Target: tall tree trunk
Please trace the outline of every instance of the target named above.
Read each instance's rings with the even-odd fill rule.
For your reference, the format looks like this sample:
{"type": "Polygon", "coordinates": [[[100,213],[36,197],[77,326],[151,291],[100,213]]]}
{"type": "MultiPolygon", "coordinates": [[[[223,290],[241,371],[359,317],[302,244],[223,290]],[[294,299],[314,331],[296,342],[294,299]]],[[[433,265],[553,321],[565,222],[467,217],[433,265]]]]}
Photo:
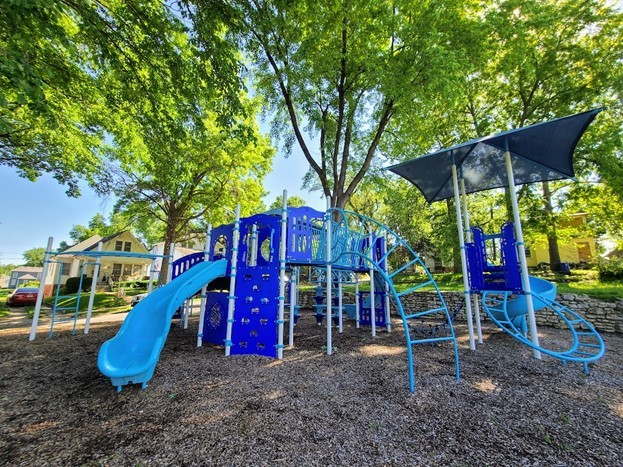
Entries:
{"type": "Polygon", "coordinates": [[[160,285],[164,285],[166,283],[168,276],[168,271],[170,266],[169,261],[169,256],[171,252],[171,244],[176,240],[176,236],[175,227],[171,226],[167,226],[165,232],[163,253],[162,264],[160,272],[159,283],[160,285]]]}
{"type": "Polygon", "coordinates": [[[550,270],[554,271],[559,271],[561,261],[557,235],[556,220],[552,203],[551,191],[550,190],[549,183],[546,181],[542,182],[543,194],[543,202],[547,215],[547,224],[546,228],[549,253],[550,270]]]}

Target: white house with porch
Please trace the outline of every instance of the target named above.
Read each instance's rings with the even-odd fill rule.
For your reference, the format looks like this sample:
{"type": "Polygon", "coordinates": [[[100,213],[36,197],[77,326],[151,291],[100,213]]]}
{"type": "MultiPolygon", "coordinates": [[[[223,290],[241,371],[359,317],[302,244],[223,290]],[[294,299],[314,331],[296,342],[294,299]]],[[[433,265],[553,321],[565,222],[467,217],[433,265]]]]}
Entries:
{"type": "MultiPolygon", "coordinates": [[[[105,237],[95,235],[71,247],[54,257],[48,271],[46,283],[55,285],[59,283],[59,271],[61,275],[60,284],[64,285],[69,277],[77,277],[82,273],[89,277],[93,276],[95,261],[93,257],[82,256],[68,253],[72,253],[84,251],[96,251],[100,242],[102,243],[102,251],[113,252],[128,252],[148,254],[149,252],[143,243],[139,240],[129,231],[124,231],[113,235],[105,237]]],[[[107,285],[113,282],[123,281],[131,279],[141,279],[149,274],[150,259],[142,258],[105,256],[101,258],[101,265],[97,280],[97,285],[107,285]]]]}

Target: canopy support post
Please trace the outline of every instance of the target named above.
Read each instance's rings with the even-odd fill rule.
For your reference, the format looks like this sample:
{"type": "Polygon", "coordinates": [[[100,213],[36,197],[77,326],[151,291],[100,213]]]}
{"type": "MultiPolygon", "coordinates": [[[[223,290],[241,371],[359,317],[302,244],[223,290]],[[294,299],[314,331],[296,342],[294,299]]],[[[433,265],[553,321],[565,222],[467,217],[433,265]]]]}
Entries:
{"type": "MultiPolygon", "coordinates": [[[[467,204],[467,198],[465,186],[465,182],[461,173],[460,184],[463,210],[464,214],[464,226],[466,239],[468,243],[472,243],[472,235],[470,221],[470,216],[467,204]]],[[[482,331],[478,295],[470,293],[473,304],[474,316],[476,324],[477,343],[482,344],[483,342],[482,331]]]]}
{"type": "Polygon", "coordinates": [[[452,173],[454,196],[457,220],[462,270],[464,291],[468,329],[470,349],[475,350],[475,343],[473,325],[472,308],[470,298],[470,290],[468,277],[463,228],[460,197],[456,162],[453,159],[452,169],[452,173]]]}
{"type": "MultiPolygon", "coordinates": [[[[513,213],[516,241],[520,262],[522,279],[528,314],[528,321],[531,341],[537,347],[539,347],[539,342],[532,294],[529,279],[524,240],[519,212],[517,197],[515,189],[515,183],[511,158],[507,139],[506,144],[505,159],[509,190],[513,213]]],[[[534,349],[533,354],[536,359],[541,359],[541,354],[539,350],[534,349]]]]}

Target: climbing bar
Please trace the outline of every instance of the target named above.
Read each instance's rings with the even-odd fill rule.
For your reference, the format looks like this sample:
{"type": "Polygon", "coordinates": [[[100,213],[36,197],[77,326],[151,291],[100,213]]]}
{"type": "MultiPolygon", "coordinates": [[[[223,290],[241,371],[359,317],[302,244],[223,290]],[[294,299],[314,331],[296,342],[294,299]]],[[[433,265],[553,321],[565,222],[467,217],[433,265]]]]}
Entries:
{"type": "Polygon", "coordinates": [[[402,267],[398,269],[389,275],[390,280],[391,279],[395,276],[401,272],[405,270],[414,264],[418,263],[420,261],[416,258],[402,266],[402,267]]]}
{"type": "Polygon", "coordinates": [[[400,297],[406,295],[422,288],[432,285],[435,282],[432,280],[425,282],[417,285],[402,292],[398,293],[399,298],[400,297]]]}
{"type": "Polygon", "coordinates": [[[440,307],[441,308],[432,309],[420,312],[414,313],[409,315],[405,315],[405,319],[410,319],[417,318],[425,316],[442,312],[446,311],[446,308],[440,307]]]}

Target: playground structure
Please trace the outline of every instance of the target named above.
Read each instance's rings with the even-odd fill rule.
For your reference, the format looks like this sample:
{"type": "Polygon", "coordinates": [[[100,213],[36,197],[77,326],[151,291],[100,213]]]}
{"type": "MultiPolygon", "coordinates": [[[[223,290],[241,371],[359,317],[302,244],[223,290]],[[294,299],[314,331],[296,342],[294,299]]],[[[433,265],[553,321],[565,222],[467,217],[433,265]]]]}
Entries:
{"type": "Polygon", "coordinates": [[[578,314],[555,301],[556,291],[555,285],[544,280],[529,276],[521,222],[515,188],[517,184],[573,178],[573,153],[582,135],[601,109],[594,110],[466,142],[389,168],[392,171],[413,183],[423,194],[429,203],[449,198],[454,199],[460,248],[470,348],[475,351],[477,341],[482,343],[479,295],[486,313],[497,326],[515,339],[533,349],[534,358],[539,359],[543,353],[563,361],[580,362],[588,373],[588,364],[602,357],[605,351],[603,340],[591,324],[578,314]],[[485,235],[480,228],[471,226],[466,194],[508,186],[513,213],[513,222],[506,223],[499,234],[485,235]],[[535,311],[546,310],[556,315],[567,327],[570,341],[567,348],[548,348],[539,342],[535,311]],[[487,260],[486,240],[497,240],[501,242],[501,264],[495,265],[487,260]],[[474,333],[474,319],[476,323],[476,337],[474,333]]]}
{"type": "MultiPolygon", "coordinates": [[[[169,270],[172,280],[144,299],[129,314],[117,335],[101,346],[97,366],[120,391],[125,384],[140,383],[144,388],[152,377],[176,310],[181,307],[181,321],[186,327],[193,304],[187,300],[201,290],[200,316],[197,346],[205,342],[224,345],[225,355],[252,354],[282,359],[284,347],[286,288],[289,296],[289,346],[294,345],[294,325],[298,315],[297,290],[302,265],[312,268],[317,287],[315,314],[318,324],[326,323],[326,354],[333,353],[332,337],[334,322],[341,333],[344,313],[355,320],[356,326],[369,325],[373,337],[382,327],[391,332],[390,305],[401,319],[406,339],[409,387],[412,393],[415,389],[413,346],[452,342],[456,379],[460,378],[457,342],[451,317],[440,290],[418,254],[394,231],[367,216],[335,208],[320,212],[307,207],[287,209],[285,191],[282,209],[241,219],[238,206],[234,223],[208,230],[205,251],[179,259],[169,270]],[[438,301],[431,309],[407,311],[400,297],[426,287],[433,289],[438,301]],[[398,293],[393,281],[397,275],[417,268],[423,280],[398,293]],[[447,333],[418,334],[413,323],[435,317],[447,333]],[[355,284],[355,304],[343,304],[343,284],[355,284]],[[363,273],[369,276],[370,292],[359,293],[359,278],[363,273]]],[[[603,340],[591,325],[578,314],[555,302],[555,287],[551,283],[529,276],[515,189],[514,163],[520,166],[520,183],[572,177],[571,156],[581,135],[600,109],[476,140],[390,168],[418,186],[429,202],[454,197],[457,217],[470,348],[475,351],[474,319],[478,343],[482,343],[480,305],[497,326],[520,342],[532,348],[537,359],[544,353],[562,361],[581,362],[587,372],[589,363],[601,358],[605,350],[603,340]],[[479,228],[471,228],[466,194],[502,186],[507,183],[513,208],[513,222],[504,225],[500,234],[486,235],[479,228]],[[540,345],[534,312],[544,308],[557,315],[568,327],[571,344],[563,350],[540,345]],[[486,241],[499,239],[502,245],[502,263],[496,266],[487,260],[486,241]],[[548,162],[552,148],[560,148],[569,160],[548,162]],[[450,166],[449,172],[441,170],[440,158],[450,166]],[[535,144],[527,144],[525,138],[533,139],[535,144]],[[555,138],[558,131],[564,138],[555,138]]],[[[43,293],[39,293],[35,323],[43,293]]]]}
{"type": "MultiPolygon", "coordinates": [[[[146,258],[151,259],[150,276],[148,284],[148,294],[152,292],[153,286],[153,276],[155,260],[164,256],[151,254],[115,251],[102,251],[103,243],[99,242],[96,250],[65,252],[58,253],[53,251],[53,237],[49,237],[44,258],[42,270],[42,278],[40,282],[29,339],[30,341],[35,340],[44,296],[46,292],[46,286],[51,286],[54,296],[54,301],[50,312],[51,318],[50,324],[49,337],[52,337],[55,323],[72,322],[72,334],[75,333],[79,314],[83,288],[83,283],[87,266],[93,266],[93,272],[85,321],[84,333],[88,335],[90,326],[98,276],[102,257],[129,258],[146,258]],[[62,270],[60,266],[56,272],[56,279],[49,275],[51,265],[61,264],[53,258],[61,254],[65,256],[71,256],[91,258],[91,261],[84,262],[81,267],[79,284],[76,296],[61,295],[61,286],[62,270]],[[64,306],[63,300],[75,300],[75,304],[71,306],[64,306]]],[[[167,256],[172,261],[175,245],[171,245],[171,254],[167,256]]]]}
{"type": "Polygon", "coordinates": [[[176,309],[181,306],[183,323],[187,322],[189,307],[182,304],[201,289],[201,308],[197,345],[207,342],[224,345],[226,356],[251,354],[283,359],[285,326],[286,284],[289,283],[289,347],[294,344],[294,325],[297,313],[297,283],[301,266],[313,267],[316,283],[323,284],[324,300],[321,296],[316,308],[316,320],[326,325],[326,351],[329,356],[333,351],[332,338],[334,322],[341,333],[344,313],[355,317],[356,328],[367,322],[374,337],[379,326],[391,331],[390,298],[402,321],[406,341],[410,391],[415,389],[413,346],[424,343],[451,342],[454,354],[456,378],[459,378],[458,346],[451,323],[449,335],[418,338],[413,336],[409,323],[424,317],[435,317],[448,324],[450,319],[445,302],[435,282],[420,258],[405,241],[387,227],[365,216],[338,209],[329,209],[324,213],[305,207],[287,209],[285,192],[281,212],[270,212],[241,219],[237,208],[235,223],[208,230],[205,252],[185,257],[173,263],[172,281],[138,303],[130,313],[117,335],[101,347],[98,360],[98,367],[120,391],[125,384],[140,383],[144,387],[152,376],[176,309]],[[401,296],[423,287],[432,287],[438,297],[438,306],[425,310],[405,310],[401,296]],[[370,276],[370,292],[345,307],[342,302],[342,287],[345,282],[359,284],[359,273],[370,276]],[[391,281],[398,273],[418,267],[425,281],[399,293],[391,281]]]}

